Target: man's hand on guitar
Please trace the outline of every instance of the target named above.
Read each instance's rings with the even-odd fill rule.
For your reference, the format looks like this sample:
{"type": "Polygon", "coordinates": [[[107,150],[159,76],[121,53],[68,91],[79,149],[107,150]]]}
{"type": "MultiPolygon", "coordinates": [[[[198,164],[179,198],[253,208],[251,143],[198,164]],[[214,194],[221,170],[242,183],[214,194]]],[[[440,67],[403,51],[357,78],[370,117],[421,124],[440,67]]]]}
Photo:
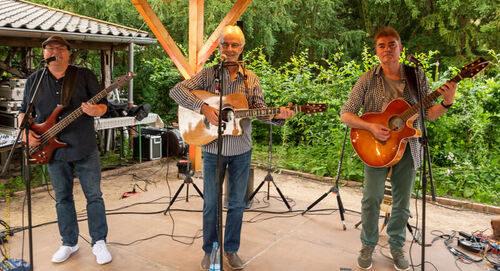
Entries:
{"type": "Polygon", "coordinates": [[[389,128],[377,123],[372,123],[370,126],[370,131],[377,140],[382,141],[387,141],[390,137],[391,133],[390,135],[391,130],[389,128]]]}
{"type": "Polygon", "coordinates": [[[294,105],[292,104],[294,103],[290,103],[289,102],[288,107],[280,107],[280,113],[274,116],[274,119],[288,119],[292,117],[296,114],[296,112],[288,108],[294,105]]]}
{"type": "Polygon", "coordinates": [[[212,107],[207,104],[203,104],[201,109],[200,111],[205,117],[212,125],[218,126],[218,111],[216,108],[212,107]]]}
{"type": "MultiPolygon", "coordinates": [[[[40,143],[40,136],[31,130],[29,130],[29,145],[32,146],[38,146],[40,143]]],[[[26,144],[25,135],[25,131],[23,131],[22,134],[22,139],[24,143],[25,144],[26,144]]]]}
{"type": "Polygon", "coordinates": [[[443,98],[443,103],[446,105],[451,105],[454,101],[455,94],[457,85],[457,83],[453,81],[448,81],[437,90],[441,93],[441,94],[443,98]]]}

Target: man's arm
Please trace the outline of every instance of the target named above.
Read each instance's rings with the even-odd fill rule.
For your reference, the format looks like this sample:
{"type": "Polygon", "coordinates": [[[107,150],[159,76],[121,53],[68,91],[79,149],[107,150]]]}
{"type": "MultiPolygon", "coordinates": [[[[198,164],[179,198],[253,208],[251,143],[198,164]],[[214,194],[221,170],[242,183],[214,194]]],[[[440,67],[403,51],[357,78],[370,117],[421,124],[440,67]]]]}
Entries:
{"type": "Polygon", "coordinates": [[[345,112],[340,116],[340,120],[347,125],[352,128],[368,130],[373,134],[375,138],[381,141],[386,141],[390,136],[390,129],[380,124],[367,122],[363,120],[355,114],[349,112],[345,112]]]}
{"type": "MultiPolygon", "coordinates": [[[[437,91],[440,92],[443,98],[443,104],[447,106],[451,106],[453,104],[457,85],[454,81],[449,81],[444,84],[444,85],[440,87],[437,91]]],[[[433,121],[435,120],[445,113],[448,109],[444,107],[444,106],[440,104],[437,104],[429,108],[427,112],[427,116],[428,120],[433,121]]]]}
{"type": "MultiPolygon", "coordinates": [[[[40,144],[40,140],[39,136],[35,134],[32,130],[29,130],[29,142],[30,146],[36,146],[40,144]]],[[[17,120],[18,121],[18,125],[20,125],[25,115],[25,113],[19,113],[17,120]]],[[[24,130],[21,134],[22,141],[25,142],[26,142],[25,136],[25,132],[24,130]]],[[[19,127],[18,129],[20,129],[19,127]]]]}

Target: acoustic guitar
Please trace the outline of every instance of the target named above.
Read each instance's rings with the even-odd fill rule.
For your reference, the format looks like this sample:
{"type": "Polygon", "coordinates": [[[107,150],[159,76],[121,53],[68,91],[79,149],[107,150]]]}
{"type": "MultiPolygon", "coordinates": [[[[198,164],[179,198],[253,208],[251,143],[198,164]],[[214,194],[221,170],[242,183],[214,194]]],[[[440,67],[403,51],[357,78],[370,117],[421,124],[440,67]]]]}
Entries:
{"type": "MultiPolygon", "coordinates": [[[[363,114],[360,118],[368,122],[381,124],[391,129],[390,138],[386,141],[379,141],[368,130],[352,128],[350,135],[351,142],[356,152],[365,164],[374,167],[389,167],[397,163],[403,155],[405,150],[408,138],[421,136],[421,131],[413,128],[412,123],[417,117],[417,113],[421,104],[417,103],[411,106],[405,101],[401,99],[394,99],[387,107],[383,113],[369,113],[363,114]]],[[[478,60],[463,67],[458,75],[450,80],[457,83],[466,78],[471,78],[487,66],[489,62],[480,57],[478,60]]],[[[438,98],[441,94],[436,90],[426,97],[423,102],[425,108],[431,105],[432,102],[438,98]]]]}
{"type": "MultiPolygon", "coordinates": [[[[84,113],[81,106],[57,123],[57,118],[65,107],[62,105],[58,105],[52,112],[51,114],[45,122],[40,124],[31,124],[30,129],[40,137],[40,144],[36,146],[30,146],[29,153],[30,160],[38,164],[43,165],[49,163],[55,149],[67,146],[67,143],[57,140],[56,135],[58,134],[71,123],[78,118],[84,113]]],[[[136,75],[130,72],[125,75],[118,78],[108,87],[102,90],[87,102],[91,104],[95,104],[103,98],[107,96],[108,93],[115,89],[120,88],[134,77],[136,75]]]]}
{"type": "MultiPolygon", "coordinates": [[[[234,93],[222,97],[222,107],[221,116],[224,128],[223,136],[238,136],[244,134],[240,123],[242,119],[255,117],[276,115],[281,112],[281,108],[264,108],[248,109],[248,103],[245,95],[240,93],[234,93]]],[[[199,114],[180,105],[178,110],[179,126],[179,130],[184,141],[190,145],[197,146],[201,146],[209,143],[217,138],[218,134],[218,130],[217,126],[210,124],[203,114],[199,114]]],[[[192,90],[192,94],[214,108],[219,108],[219,96],[203,90],[192,90]]],[[[295,112],[314,113],[326,111],[326,104],[308,104],[302,105],[297,105],[288,107],[295,112]]]]}

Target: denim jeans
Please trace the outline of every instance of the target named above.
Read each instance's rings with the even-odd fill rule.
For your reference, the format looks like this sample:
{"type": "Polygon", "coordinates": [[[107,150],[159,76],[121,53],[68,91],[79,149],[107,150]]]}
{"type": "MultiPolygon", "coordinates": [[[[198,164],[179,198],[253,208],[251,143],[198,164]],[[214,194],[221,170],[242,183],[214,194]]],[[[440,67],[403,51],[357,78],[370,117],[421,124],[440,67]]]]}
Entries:
{"type": "MultiPolygon", "coordinates": [[[[251,157],[251,150],[247,152],[239,155],[222,157],[223,175],[227,166],[229,176],[228,185],[228,207],[225,226],[224,241],[224,251],[230,253],[238,252],[239,247],[243,213],[245,209],[246,194],[251,157]]],[[[218,197],[217,192],[216,173],[217,155],[209,153],[203,153],[203,160],[204,192],[203,220],[203,249],[207,255],[212,251],[213,242],[217,241],[217,201],[218,197]]]]}
{"type": "Polygon", "coordinates": [[[58,220],[58,225],[63,245],[70,246],[76,245],[78,241],[79,231],[73,196],[73,169],[77,173],[81,186],[87,201],[86,209],[87,213],[89,232],[92,239],[92,246],[97,241],[106,239],[108,230],[104,203],[100,187],[101,175],[100,164],[97,149],[88,156],[80,160],[70,162],[53,160],[48,165],[48,170],[52,185],[55,192],[56,202],[56,209],[58,220]]]}
{"type": "MultiPolygon", "coordinates": [[[[410,195],[412,190],[416,174],[409,145],[407,146],[404,154],[400,161],[394,166],[391,177],[393,204],[390,219],[387,225],[387,233],[389,236],[390,249],[403,248],[406,238],[406,227],[410,213],[409,208],[410,195]]],[[[363,245],[374,247],[377,245],[379,236],[379,229],[378,225],[379,221],[380,207],[384,195],[385,181],[390,168],[373,168],[365,164],[365,186],[363,190],[362,207],[362,223],[361,240],[363,245]]]]}

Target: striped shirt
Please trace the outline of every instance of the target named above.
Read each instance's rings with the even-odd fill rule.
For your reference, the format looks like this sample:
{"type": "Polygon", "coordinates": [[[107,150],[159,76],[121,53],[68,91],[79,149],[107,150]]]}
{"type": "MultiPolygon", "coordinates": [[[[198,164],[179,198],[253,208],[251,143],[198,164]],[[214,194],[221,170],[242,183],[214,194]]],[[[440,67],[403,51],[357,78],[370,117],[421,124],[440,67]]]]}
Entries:
{"type": "MultiPolygon", "coordinates": [[[[193,90],[203,90],[214,94],[218,94],[216,91],[216,84],[215,80],[216,66],[212,66],[204,69],[191,78],[181,82],[171,89],[169,95],[172,98],[181,106],[199,113],[204,102],[196,97],[190,92],[193,90]]],[[[227,95],[235,93],[241,93],[246,95],[249,106],[253,108],[263,108],[267,106],[262,94],[262,88],[259,79],[253,72],[246,70],[247,79],[250,96],[249,98],[246,89],[244,79],[243,70],[240,66],[234,81],[230,82],[230,75],[228,69],[223,69],[222,87],[223,95],[227,95]]],[[[225,135],[223,138],[222,155],[227,156],[232,156],[246,153],[252,149],[252,141],[251,136],[252,130],[251,123],[251,119],[244,119],[240,122],[244,133],[239,136],[225,135]]],[[[217,154],[217,139],[201,147],[202,151],[210,153],[217,154]]],[[[259,117],[258,119],[267,123],[271,123],[282,126],[286,120],[274,120],[270,121],[268,117],[259,117]]]]}
{"type": "MultiPolygon", "coordinates": [[[[383,80],[382,68],[381,64],[361,76],[353,87],[348,99],[342,108],[340,114],[348,112],[353,114],[357,114],[363,106],[363,114],[373,112],[383,112],[384,108],[383,107],[386,92],[383,80]]],[[[409,142],[415,169],[419,168],[421,164],[421,160],[423,156],[423,152],[418,138],[410,138],[409,142]]],[[[403,99],[411,105],[416,103],[411,95],[402,63],[400,66],[401,78],[405,83],[403,99]]],[[[424,72],[419,70],[418,78],[420,87],[427,96],[430,92],[429,85],[424,72]]],[[[414,128],[420,129],[420,120],[418,117],[413,123],[414,128]]],[[[432,103],[429,107],[433,105],[432,103]]]]}

